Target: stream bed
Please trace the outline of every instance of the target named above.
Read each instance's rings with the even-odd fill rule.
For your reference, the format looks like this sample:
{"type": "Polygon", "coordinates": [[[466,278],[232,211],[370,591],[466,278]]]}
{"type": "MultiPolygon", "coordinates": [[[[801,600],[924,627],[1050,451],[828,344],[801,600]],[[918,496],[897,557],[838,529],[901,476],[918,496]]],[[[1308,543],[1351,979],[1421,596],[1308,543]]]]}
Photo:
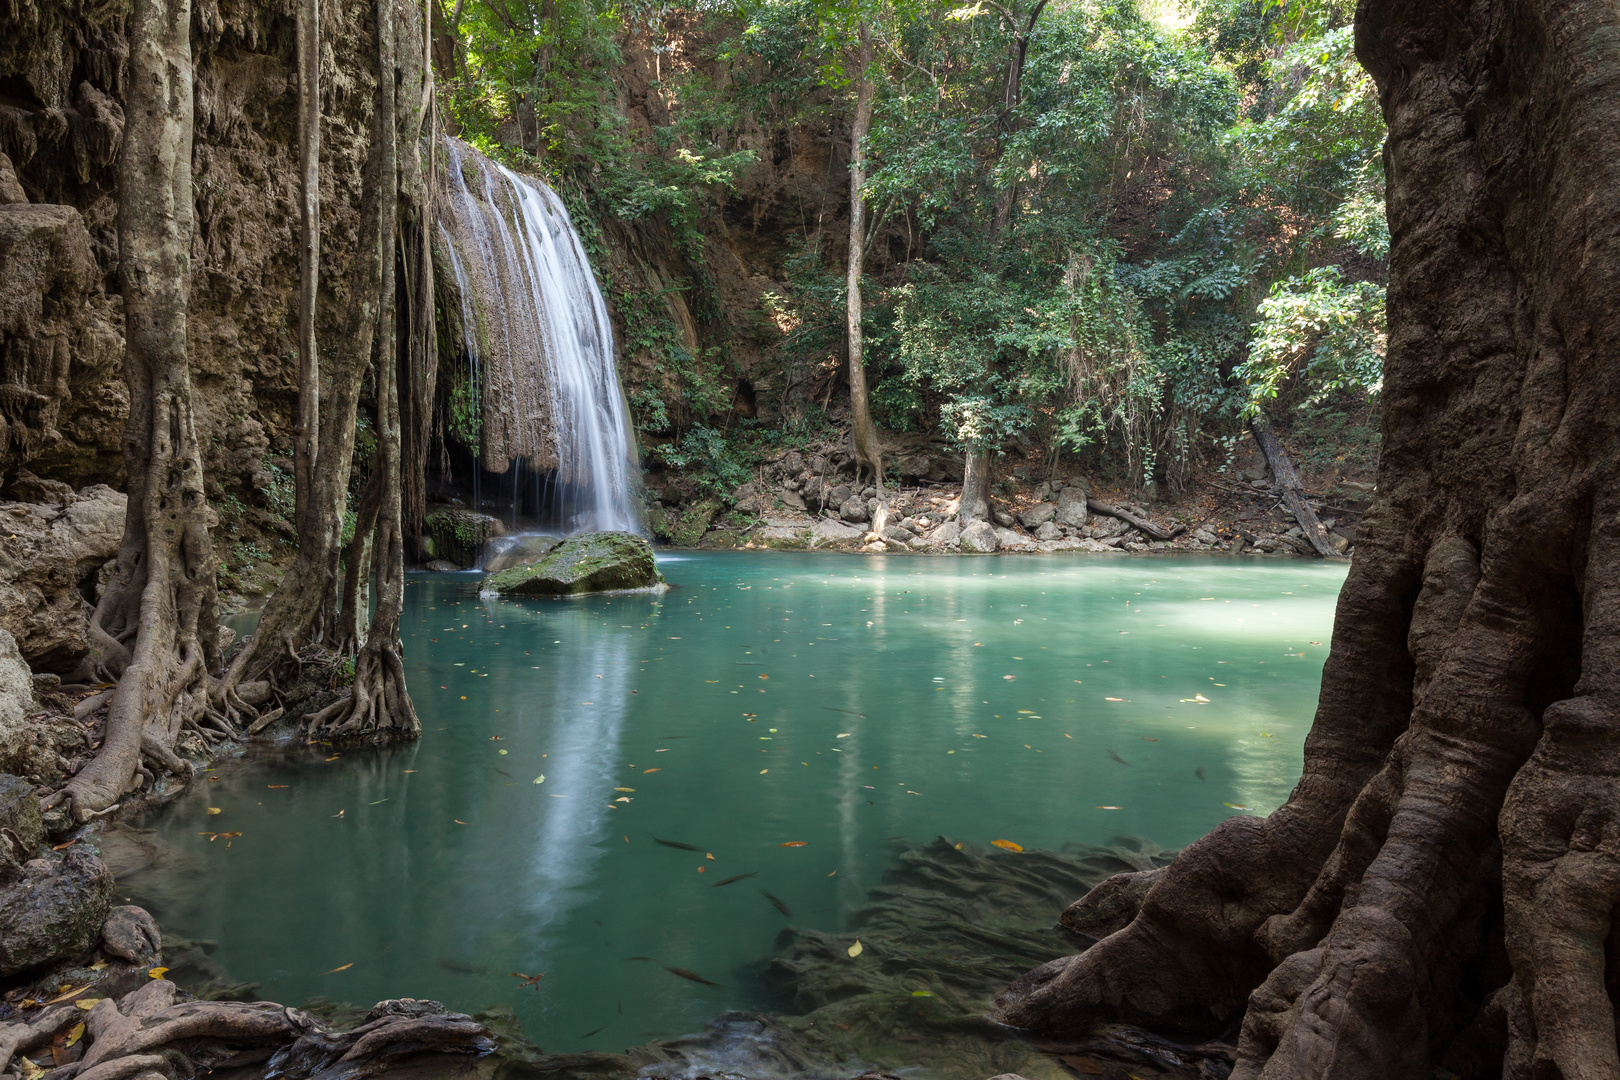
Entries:
{"type": "Polygon", "coordinates": [[[1297,780],[1345,565],[1222,557],[854,557],[842,554],[681,552],[660,559],[670,592],[561,601],[480,599],[475,575],[412,575],[403,624],[410,684],[425,732],[417,745],[381,751],[306,748],[229,763],[148,822],[165,842],[166,857],[120,883],[120,894],[149,907],[169,933],[218,943],[212,959],[271,1001],[429,996],[464,1012],[505,1004],[547,1051],[614,1050],[699,1029],[720,1010],[774,1008],[760,975],[788,927],[837,932],[903,850],[943,837],[976,845],[1074,850],[1124,837],[1175,850],[1234,813],[1268,814],[1297,780]]]}

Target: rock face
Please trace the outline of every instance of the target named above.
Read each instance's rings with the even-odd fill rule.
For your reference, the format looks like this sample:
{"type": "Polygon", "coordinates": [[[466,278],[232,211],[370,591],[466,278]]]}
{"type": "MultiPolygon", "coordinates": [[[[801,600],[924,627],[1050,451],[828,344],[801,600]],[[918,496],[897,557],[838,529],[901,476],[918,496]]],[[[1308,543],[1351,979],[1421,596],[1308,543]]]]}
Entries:
{"type": "Polygon", "coordinates": [[[516,596],[563,596],[608,591],[654,588],[663,584],[664,580],[658,570],[651,546],[646,539],[630,533],[604,532],[571,537],[553,549],[537,563],[496,573],[487,578],[482,589],[485,594],[516,596]]]}
{"type": "Polygon", "coordinates": [[[1056,504],[1048,502],[1041,502],[1020,513],[1017,518],[1025,527],[1032,530],[1054,520],[1057,510],[1056,504]]]}
{"type": "Polygon", "coordinates": [[[486,543],[505,534],[505,527],[496,517],[457,506],[443,506],[430,511],[425,520],[425,527],[432,541],[432,555],[462,566],[473,566],[486,543]]]}
{"type": "MultiPolygon", "coordinates": [[[[33,681],[29,668],[22,660],[15,641],[10,633],[0,629],[0,772],[19,773],[26,771],[25,761],[34,741],[34,733],[26,718],[34,705],[33,681]]],[[[4,800],[4,789],[0,787],[0,801],[4,800]]],[[[4,819],[0,817],[0,828],[4,828],[4,819]]]]}
{"type": "Polygon", "coordinates": [[[0,886],[0,978],[78,956],[96,941],[109,911],[113,877],[101,860],[85,851],[72,851],[63,859],[47,857],[29,860],[14,879],[0,886]]]}
{"type": "Polygon", "coordinates": [[[1058,494],[1055,515],[1056,524],[1078,527],[1086,524],[1088,514],[1087,501],[1087,491],[1082,486],[1070,486],[1065,488],[1058,494]]]}
{"type": "Polygon", "coordinates": [[[985,521],[975,521],[962,530],[960,537],[960,547],[963,552],[990,553],[995,551],[1000,547],[996,527],[985,521]]]}
{"type": "Polygon", "coordinates": [[[0,630],[8,631],[21,655],[34,670],[70,674],[88,652],[88,612],[97,571],[115,555],[123,533],[126,496],[102,484],[75,493],[64,484],[35,480],[30,495],[45,497],[45,502],[0,502],[0,522],[8,539],[0,549],[0,630]]]}
{"type": "Polygon", "coordinates": [[[14,871],[39,853],[44,837],[40,807],[31,784],[17,776],[0,773],[0,878],[4,877],[7,867],[14,871]]]}

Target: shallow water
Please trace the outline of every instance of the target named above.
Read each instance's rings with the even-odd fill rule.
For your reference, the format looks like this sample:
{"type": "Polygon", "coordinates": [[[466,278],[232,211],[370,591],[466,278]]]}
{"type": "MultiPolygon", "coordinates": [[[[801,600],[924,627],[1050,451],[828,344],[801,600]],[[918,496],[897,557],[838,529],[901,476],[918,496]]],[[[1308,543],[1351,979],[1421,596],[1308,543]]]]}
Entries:
{"type": "Polygon", "coordinates": [[[1344,566],[1316,562],[1195,557],[870,558],[806,553],[686,553],[661,560],[671,592],[565,601],[480,599],[471,575],[412,576],[404,625],[412,690],[426,730],[415,747],[242,762],[189,792],[154,823],[182,857],[126,881],[120,893],[147,903],[170,932],[221,942],[214,958],[269,999],[295,1002],[317,994],[364,1004],[389,996],[429,996],[466,1011],[507,1003],[546,1050],[613,1049],[698,1029],[719,1009],[766,1006],[751,975],[788,925],[836,931],[890,864],[889,842],[922,843],[936,837],[1052,848],[1134,834],[1175,849],[1234,813],[1269,813],[1297,779],[1344,566]],[[678,967],[720,986],[676,976],[678,967]]]}

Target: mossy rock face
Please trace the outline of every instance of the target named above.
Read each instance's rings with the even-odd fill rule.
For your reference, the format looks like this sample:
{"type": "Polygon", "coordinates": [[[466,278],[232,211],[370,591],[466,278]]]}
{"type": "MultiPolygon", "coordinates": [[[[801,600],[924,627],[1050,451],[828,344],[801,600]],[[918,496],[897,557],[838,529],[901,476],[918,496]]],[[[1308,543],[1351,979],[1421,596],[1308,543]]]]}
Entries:
{"type": "Polygon", "coordinates": [[[655,534],[673,546],[682,547],[696,547],[721,509],[721,505],[717,500],[705,499],[679,507],[655,507],[649,514],[649,523],[655,534]]]}
{"type": "Polygon", "coordinates": [[[568,538],[535,563],[491,574],[485,581],[482,591],[487,594],[515,596],[565,596],[607,591],[645,589],[662,585],[664,580],[658,570],[651,545],[645,538],[626,532],[599,532],[568,538]]]}
{"type": "Polygon", "coordinates": [[[505,534],[505,528],[499,520],[489,515],[454,506],[444,506],[432,510],[425,519],[425,528],[432,541],[433,557],[442,558],[462,566],[471,566],[476,563],[479,551],[487,541],[505,534]]]}

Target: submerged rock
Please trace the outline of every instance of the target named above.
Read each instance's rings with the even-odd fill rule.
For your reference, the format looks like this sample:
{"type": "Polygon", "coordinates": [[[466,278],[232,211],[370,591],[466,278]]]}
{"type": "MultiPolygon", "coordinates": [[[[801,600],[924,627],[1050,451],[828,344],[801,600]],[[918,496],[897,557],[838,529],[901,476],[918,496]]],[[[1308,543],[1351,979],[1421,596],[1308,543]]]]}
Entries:
{"type": "Polygon", "coordinates": [[[493,574],[485,581],[482,592],[487,595],[540,596],[564,596],[606,591],[645,589],[664,585],[664,580],[658,570],[651,546],[645,538],[625,532],[601,532],[568,538],[535,563],[493,574]]]}

